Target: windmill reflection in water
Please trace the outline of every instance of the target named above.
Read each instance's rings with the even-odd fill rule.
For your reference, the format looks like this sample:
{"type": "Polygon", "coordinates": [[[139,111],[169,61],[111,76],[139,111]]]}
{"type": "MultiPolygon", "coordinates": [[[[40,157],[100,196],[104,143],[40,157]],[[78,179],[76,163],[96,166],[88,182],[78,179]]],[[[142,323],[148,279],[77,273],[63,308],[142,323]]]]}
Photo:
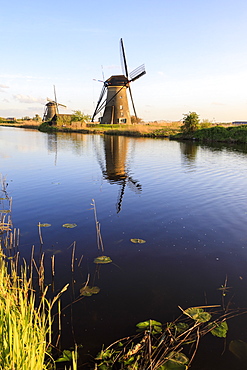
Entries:
{"type": "Polygon", "coordinates": [[[104,161],[101,156],[97,152],[98,161],[100,165],[104,179],[106,179],[109,183],[114,184],[119,184],[120,188],[118,196],[116,205],[117,213],[121,211],[123,199],[126,187],[127,186],[133,191],[139,194],[141,193],[142,187],[138,180],[133,179],[128,168],[126,163],[128,150],[129,138],[122,136],[108,135],[104,135],[104,161]]]}

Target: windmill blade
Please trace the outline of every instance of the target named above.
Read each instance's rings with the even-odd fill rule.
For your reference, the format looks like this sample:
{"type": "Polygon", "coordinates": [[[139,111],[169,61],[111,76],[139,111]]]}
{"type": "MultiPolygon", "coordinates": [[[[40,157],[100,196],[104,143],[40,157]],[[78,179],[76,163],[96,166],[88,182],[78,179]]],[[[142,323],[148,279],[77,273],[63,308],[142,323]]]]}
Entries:
{"type": "Polygon", "coordinates": [[[54,84],[53,86],[54,90],[54,94],[55,102],[57,103],[56,91],[55,86],[54,84]]]}
{"type": "Polygon", "coordinates": [[[56,107],[56,112],[57,110],[56,114],[59,114],[58,106],[56,92],[55,85],[53,85],[54,91],[54,95],[56,107]]]}
{"type": "Polygon", "coordinates": [[[129,188],[133,191],[138,194],[140,194],[142,190],[142,185],[137,181],[139,180],[135,180],[131,178],[133,177],[128,177],[128,182],[127,184],[129,188]]]}
{"type": "Polygon", "coordinates": [[[134,114],[136,118],[136,123],[138,119],[137,116],[135,108],[132,94],[130,86],[129,87],[129,91],[131,100],[134,113],[134,114]]]}
{"type": "Polygon", "coordinates": [[[99,100],[98,101],[94,112],[92,118],[91,122],[93,122],[96,115],[103,109],[104,105],[105,102],[101,103],[105,94],[106,90],[106,85],[104,84],[100,94],[99,100]]]}
{"type": "Polygon", "coordinates": [[[103,81],[105,81],[104,73],[103,66],[102,64],[101,67],[102,73],[103,81]]]}
{"type": "Polygon", "coordinates": [[[67,108],[67,106],[59,103],[55,103],[57,104],[58,107],[58,105],[63,107],[66,108],[67,108]]]}
{"type": "Polygon", "coordinates": [[[128,71],[126,57],[124,47],[123,40],[121,37],[120,42],[120,55],[122,67],[123,74],[128,78],[128,71]]]}
{"type": "Polygon", "coordinates": [[[130,73],[130,82],[134,81],[142,76],[146,74],[145,67],[145,66],[143,63],[142,65],[138,67],[130,73]]]}
{"type": "Polygon", "coordinates": [[[119,192],[119,193],[116,205],[117,213],[119,213],[121,211],[123,198],[125,190],[126,185],[126,181],[124,181],[119,192]]]}

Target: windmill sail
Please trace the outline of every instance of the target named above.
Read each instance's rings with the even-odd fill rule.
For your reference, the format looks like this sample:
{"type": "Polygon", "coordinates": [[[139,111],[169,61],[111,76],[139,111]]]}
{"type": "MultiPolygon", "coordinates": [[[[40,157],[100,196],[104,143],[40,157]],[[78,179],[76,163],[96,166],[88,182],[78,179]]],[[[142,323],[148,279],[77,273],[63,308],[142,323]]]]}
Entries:
{"type": "Polygon", "coordinates": [[[143,63],[142,65],[138,67],[134,70],[131,72],[130,73],[130,82],[134,81],[142,76],[146,74],[145,67],[145,66],[143,63]]]}
{"type": "Polygon", "coordinates": [[[122,37],[120,40],[120,56],[122,67],[123,75],[116,75],[112,76],[102,83],[104,84],[102,91],[92,118],[92,122],[96,116],[104,107],[104,112],[100,123],[111,124],[123,123],[130,124],[131,122],[130,114],[127,96],[127,89],[128,89],[134,113],[137,120],[137,116],[133,98],[132,93],[130,86],[130,83],[136,80],[142,76],[146,73],[144,64],[133,70],[129,76],[126,56],[122,37]],[[107,95],[104,101],[103,98],[106,91],[107,95]]]}
{"type": "Polygon", "coordinates": [[[55,116],[59,114],[58,107],[59,106],[66,108],[66,105],[64,105],[60,103],[57,102],[57,98],[56,94],[55,85],[54,86],[54,100],[47,98],[48,103],[45,106],[45,111],[43,117],[43,121],[48,121],[52,120],[55,116]]]}

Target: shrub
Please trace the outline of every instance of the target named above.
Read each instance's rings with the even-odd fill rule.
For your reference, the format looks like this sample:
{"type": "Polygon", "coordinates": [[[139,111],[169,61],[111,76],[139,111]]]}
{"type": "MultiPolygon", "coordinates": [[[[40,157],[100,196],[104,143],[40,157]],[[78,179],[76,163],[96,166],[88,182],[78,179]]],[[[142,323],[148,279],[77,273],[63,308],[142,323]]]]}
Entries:
{"type": "Polygon", "coordinates": [[[199,129],[200,125],[199,124],[199,117],[197,113],[195,112],[189,112],[189,113],[184,115],[183,121],[183,125],[181,127],[182,132],[186,133],[190,132],[194,132],[199,129]]]}

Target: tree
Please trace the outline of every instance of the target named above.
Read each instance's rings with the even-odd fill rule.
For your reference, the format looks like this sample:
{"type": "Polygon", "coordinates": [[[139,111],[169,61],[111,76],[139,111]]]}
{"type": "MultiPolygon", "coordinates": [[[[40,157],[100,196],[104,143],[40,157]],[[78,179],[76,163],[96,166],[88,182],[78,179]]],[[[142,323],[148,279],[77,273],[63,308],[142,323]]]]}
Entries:
{"type": "Polygon", "coordinates": [[[195,112],[189,112],[188,114],[184,114],[183,123],[183,124],[181,127],[182,132],[186,133],[193,132],[199,129],[200,125],[200,122],[198,114],[195,112]]]}
{"type": "Polygon", "coordinates": [[[138,123],[143,123],[143,120],[140,118],[133,115],[131,117],[131,122],[132,124],[136,123],[140,124],[138,123]]]}
{"type": "Polygon", "coordinates": [[[74,114],[72,115],[71,120],[72,121],[86,122],[91,120],[91,117],[89,115],[85,115],[84,113],[79,110],[73,110],[74,114]]]}
{"type": "Polygon", "coordinates": [[[34,122],[35,121],[41,122],[42,121],[41,117],[37,114],[35,114],[35,116],[33,118],[34,122]]]}

